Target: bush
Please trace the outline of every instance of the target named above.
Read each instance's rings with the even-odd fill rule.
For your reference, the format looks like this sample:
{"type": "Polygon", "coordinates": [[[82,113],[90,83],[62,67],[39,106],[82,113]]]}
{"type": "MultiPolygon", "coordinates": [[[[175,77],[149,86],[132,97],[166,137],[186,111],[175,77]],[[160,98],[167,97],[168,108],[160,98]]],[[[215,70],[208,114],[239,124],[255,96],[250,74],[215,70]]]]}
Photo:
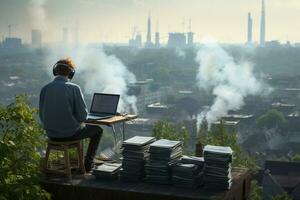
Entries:
{"type": "Polygon", "coordinates": [[[165,121],[158,121],[154,126],[152,136],[156,138],[157,139],[165,139],[181,141],[184,143],[184,147],[186,145],[189,138],[189,134],[185,126],[180,124],[176,125],[169,123],[165,121]]]}
{"type": "Polygon", "coordinates": [[[270,109],[272,110],[268,110],[267,113],[264,114],[257,119],[256,122],[259,127],[264,128],[264,127],[269,129],[272,128],[282,128],[286,125],[287,121],[283,113],[275,109],[270,109]]]}
{"type": "Polygon", "coordinates": [[[271,200],[293,200],[292,196],[291,198],[287,193],[282,193],[282,194],[271,197],[271,200]]]}
{"type": "Polygon", "coordinates": [[[36,119],[36,115],[37,111],[29,106],[27,96],[21,95],[16,97],[16,101],[6,107],[2,106],[0,108],[0,164],[1,168],[0,173],[0,189],[1,193],[0,200],[17,199],[50,199],[50,195],[39,186],[39,173],[40,155],[38,151],[42,146],[42,135],[43,131],[36,119]]]}
{"type": "Polygon", "coordinates": [[[212,131],[208,130],[208,126],[206,120],[204,120],[204,121],[201,125],[199,132],[199,137],[200,141],[203,145],[207,145],[228,146],[233,150],[234,154],[233,164],[232,162],[233,167],[244,167],[249,168],[252,173],[254,173],[257,171],[257,167],[256,160],[254,157],[250,157],[247,153],[243,151],[237,142],[237,133],[235,132],[228,132],[225,127],[223,122],[221,119],[221,123],[217,126],[217,128],[212,131]]]}
{"type": "MultiPolygon", "coordinates": [[[[258,167],[256,163],[256,159],[254,157],[250,157],[247,153],[243,151],[239,145],[237,143],[237,133],[235,132],[228,132],[224,126],[222,119],[221,122],[217,127],[217,128],[212,131],[208,129],[208,125],[206,120],[203,120],[198,133],[200,141],[203,145],[209,144],[212,145],[227,146],[231,147],[234,152],[233,167],[245,167],[249,169],[251,173],[256,173],[258,169],[258,167]]],[[[262,200],[262,187],[258,185],[257,181],[251,181],[251,185],[250,198],[248,199],[255,200],[262,200]]]]}

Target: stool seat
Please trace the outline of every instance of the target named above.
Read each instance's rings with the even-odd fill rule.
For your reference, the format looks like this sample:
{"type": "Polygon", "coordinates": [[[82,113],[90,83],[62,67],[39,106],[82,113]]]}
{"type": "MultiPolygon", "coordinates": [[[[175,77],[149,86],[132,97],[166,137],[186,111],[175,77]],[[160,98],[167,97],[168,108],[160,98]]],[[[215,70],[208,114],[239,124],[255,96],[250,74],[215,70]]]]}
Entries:
{"type": "Polygon", "coordinates": [[[83,153],[82,140],[66,141],[54,141],[48,138],[47,143],[46,157],[45,159],[44,172],[49,173],[47,172],[58,173],[58,171],[57,170],[53,170],[49,168],[48,167],[49,156],[51,152],[51,150],[62,151],[64,152],[64,156],[65,174],[68,176],[69,180],[72,180],[71,170],[69,154],[68,150],[74,148],[78,149],[77,150],[78,160],[78,168],[82,171],[80,172],[85,173],[85,169],[83,161],[83,153]]]}
{"type": "Polygon", "coordinates": [[[60,145],[69,145],[76,144],[81,142],[81,140],[67,141],[54,141],[50,139],[47,139],[47,143],[49,144],[60,145]]]}

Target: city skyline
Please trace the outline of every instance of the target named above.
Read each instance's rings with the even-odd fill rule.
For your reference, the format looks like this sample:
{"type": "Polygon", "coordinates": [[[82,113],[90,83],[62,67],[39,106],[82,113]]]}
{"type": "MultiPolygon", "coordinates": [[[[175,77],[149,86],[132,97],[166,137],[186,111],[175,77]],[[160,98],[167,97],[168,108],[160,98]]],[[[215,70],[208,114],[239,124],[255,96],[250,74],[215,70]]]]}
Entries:
{"type": "MultiPolygon", "coordinates": [[[[162,43],[166,43],[169,32],[188,32],[188,20],[192,19],[192,31],[195,33],[194,38],[195,42],[200,42],[207,37],[213,38],[219,42],[232,43],[246,43],[247,25],[244,18],[250,11],[253,19],[253,42],[259,43],[260,39],[261,0],[231,0],[226,2],[219,0],[164,0],[160,1],[156,0],[88,0],[84,1],[80,0],[66,0],[62,1],[54,0],[50,1],[42,0],[25,0],[21,2],[16,0],[0,0],[0,11],[1,15],[0,24],[0,33],[2,38],[8,35],[8,25],[17,24],[11,27],[12,36],[20,37],[28,44],[31,39],[31,29],[42,29],[43,42],[58,42],[62,40],[63,28],[66,27],[73,30],[77,29],[79,33],[79,40],[83,42],[116,42],[127,43],[131,36],[134,25],[142,35],[144,43],[146,41],[148,12],[151,10],[152,27],[154,22],[159,20],[160,39],[162,43]]],[[[266,7],[267,11],[266,16],[267,27],[266,36],[266,41],[275,40],[296,42],[300,42],[300,25],[292,23],[293,20],[300,16],[300,3],[295,0],[282,1],[278,0],[266,0],[266,7]]],[[[151,37],[155,38],[153,30],[151,37]]]]}

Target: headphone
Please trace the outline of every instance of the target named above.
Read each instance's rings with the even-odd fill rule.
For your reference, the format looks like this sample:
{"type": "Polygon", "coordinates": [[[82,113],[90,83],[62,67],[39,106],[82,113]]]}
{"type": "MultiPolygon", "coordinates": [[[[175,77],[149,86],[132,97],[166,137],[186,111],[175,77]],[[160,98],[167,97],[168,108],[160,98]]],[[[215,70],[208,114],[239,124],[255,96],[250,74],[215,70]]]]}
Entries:
{"type": "Polygon", "coordinates": [[[68,68],[70,71],[70,73],[68,75],[68,79],[69,79],[71,80],[75,74],[75,70],[72,68],[67,64],[61,63],[58,61],[55,65],[54,63],[53,70],[53,75],[56,76],[58,75],[56,67],[57,68],[59,66],[63,66],[68,68]]]}

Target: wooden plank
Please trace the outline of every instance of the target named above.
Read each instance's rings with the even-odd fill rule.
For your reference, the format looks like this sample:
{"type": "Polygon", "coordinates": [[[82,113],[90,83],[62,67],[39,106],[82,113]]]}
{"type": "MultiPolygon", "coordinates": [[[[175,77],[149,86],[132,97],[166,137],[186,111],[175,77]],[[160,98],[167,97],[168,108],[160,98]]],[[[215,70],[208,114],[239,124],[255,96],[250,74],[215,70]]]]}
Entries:
{"type": "Polygon", "coordinates": [[[121,115],[119,116],[114,116],[110,118],[98,120],[86,120],[85,122],[86,124],[99,125],[111,125],[117,123],[129,121],[137,118],[137,115],[121,115]]]}

